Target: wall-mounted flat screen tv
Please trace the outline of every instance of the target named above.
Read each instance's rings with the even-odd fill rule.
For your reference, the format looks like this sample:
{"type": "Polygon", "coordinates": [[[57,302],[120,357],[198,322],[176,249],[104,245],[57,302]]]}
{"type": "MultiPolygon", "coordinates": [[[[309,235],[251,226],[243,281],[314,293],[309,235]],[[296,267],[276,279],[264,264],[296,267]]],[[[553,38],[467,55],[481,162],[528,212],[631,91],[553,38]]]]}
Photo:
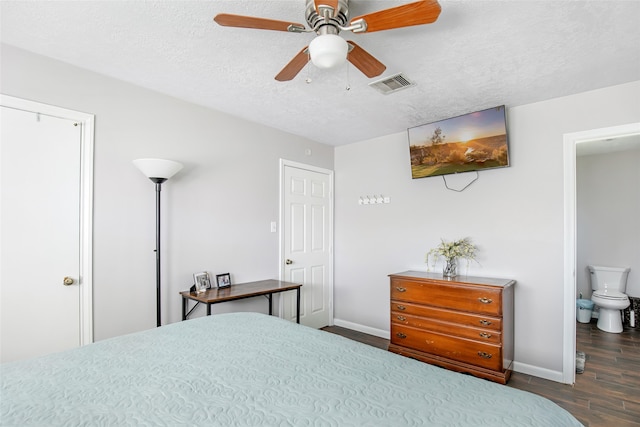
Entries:
{"type": "Polygon", "coordinates": [[[509,166],[508,141],[507,137],[505,105],[491,108],[419,126],[408,129],[412,178],[419,178],[496,168],[509,166]]]}

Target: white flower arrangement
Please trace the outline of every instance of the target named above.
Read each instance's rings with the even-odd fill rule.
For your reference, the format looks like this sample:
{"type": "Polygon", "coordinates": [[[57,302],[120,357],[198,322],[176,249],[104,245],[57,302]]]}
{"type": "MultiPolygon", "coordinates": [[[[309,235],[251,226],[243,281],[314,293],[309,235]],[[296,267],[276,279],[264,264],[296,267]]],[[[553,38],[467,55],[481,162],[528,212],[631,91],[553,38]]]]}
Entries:
{"type": "Polygon", "coordinates": [[[441,243],[435,248],[431,249],[426,255],[425,260],[429,269],[429,261],[431,257],[433,267],[442,256],[449,265],[454,260],[458,258],[463,258],[469,261],[475,261],[476,251],[476,247],[471,243],[470,238],[464,238],[452,242],[448,242],[441,238],[441,243]]]}

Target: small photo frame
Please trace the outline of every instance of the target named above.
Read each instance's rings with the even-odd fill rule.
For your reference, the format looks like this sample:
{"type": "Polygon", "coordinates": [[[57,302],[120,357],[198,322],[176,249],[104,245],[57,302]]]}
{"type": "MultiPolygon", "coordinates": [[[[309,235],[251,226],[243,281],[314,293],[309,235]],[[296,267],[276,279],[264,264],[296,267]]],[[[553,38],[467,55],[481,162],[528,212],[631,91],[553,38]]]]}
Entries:
{"type": "Polygon", "coordinates": [[[211,283],[209,275],[207,272],[202,272],[198,273],[194,273],[194,279],[196,291],[198,293],[206,291],[206,290],[211,288],[211,283]]]}
{"type": "Polygon", "coordinates": [[[231,286],[230,273],[223,273],[225,274],[220,274],[216,275],[216,281],[217,285],[219,288],[223,288],[231,286]]]}

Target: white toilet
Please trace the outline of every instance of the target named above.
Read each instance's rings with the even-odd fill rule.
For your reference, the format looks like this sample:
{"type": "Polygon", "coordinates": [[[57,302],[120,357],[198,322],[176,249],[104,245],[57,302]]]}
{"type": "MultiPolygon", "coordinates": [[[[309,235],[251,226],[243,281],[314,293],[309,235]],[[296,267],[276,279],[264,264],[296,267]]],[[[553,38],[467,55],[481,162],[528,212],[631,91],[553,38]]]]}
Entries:
{"type": "Polygon", "coordinates": [[[630,268],[609,267],[597,266],[588,266],[590,272],[591,284],[593,291],[591,299],[599,308],[599,318],[596,326],[601,330],[612,333],[619,333],[623,331],[621,316],[621,311],[629,306],[630,302],[628,296],[625,294],[627,279],[630,268]]]}

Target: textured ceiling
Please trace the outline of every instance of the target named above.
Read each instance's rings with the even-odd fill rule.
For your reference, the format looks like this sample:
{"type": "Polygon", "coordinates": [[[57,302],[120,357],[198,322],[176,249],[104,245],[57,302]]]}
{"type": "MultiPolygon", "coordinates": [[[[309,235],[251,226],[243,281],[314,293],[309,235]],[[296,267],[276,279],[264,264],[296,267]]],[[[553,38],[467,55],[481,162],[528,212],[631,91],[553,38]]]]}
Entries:
{"type": "MultiPolygon", "coordinates": [[[[296,34],[283,32],[219,27],[211,18],[222,12],[304,23],[305,0],[177,1],[5,1],[0,2],[2,42],[57,59],[163,93],[331,145],[340,145],[403,131],[408,128],[473,111],[504,104],[511,107],[640,79],[640,1],[487,1],[479,0],[441,1],[442,13],[434,24],[364,34],[340,33],[345,38],[354,40],[388,67],[382,78],[402,71],[417,86],[385,96],[368,86],[371,81],[350,65],[329,71],[321,71],[308,64],[293,81],[280,83],[273,77],[314,37],[314,33],[296,34]]],[[[351,17],[403,4],[410,1],[350,0],[351,17]]]]}

